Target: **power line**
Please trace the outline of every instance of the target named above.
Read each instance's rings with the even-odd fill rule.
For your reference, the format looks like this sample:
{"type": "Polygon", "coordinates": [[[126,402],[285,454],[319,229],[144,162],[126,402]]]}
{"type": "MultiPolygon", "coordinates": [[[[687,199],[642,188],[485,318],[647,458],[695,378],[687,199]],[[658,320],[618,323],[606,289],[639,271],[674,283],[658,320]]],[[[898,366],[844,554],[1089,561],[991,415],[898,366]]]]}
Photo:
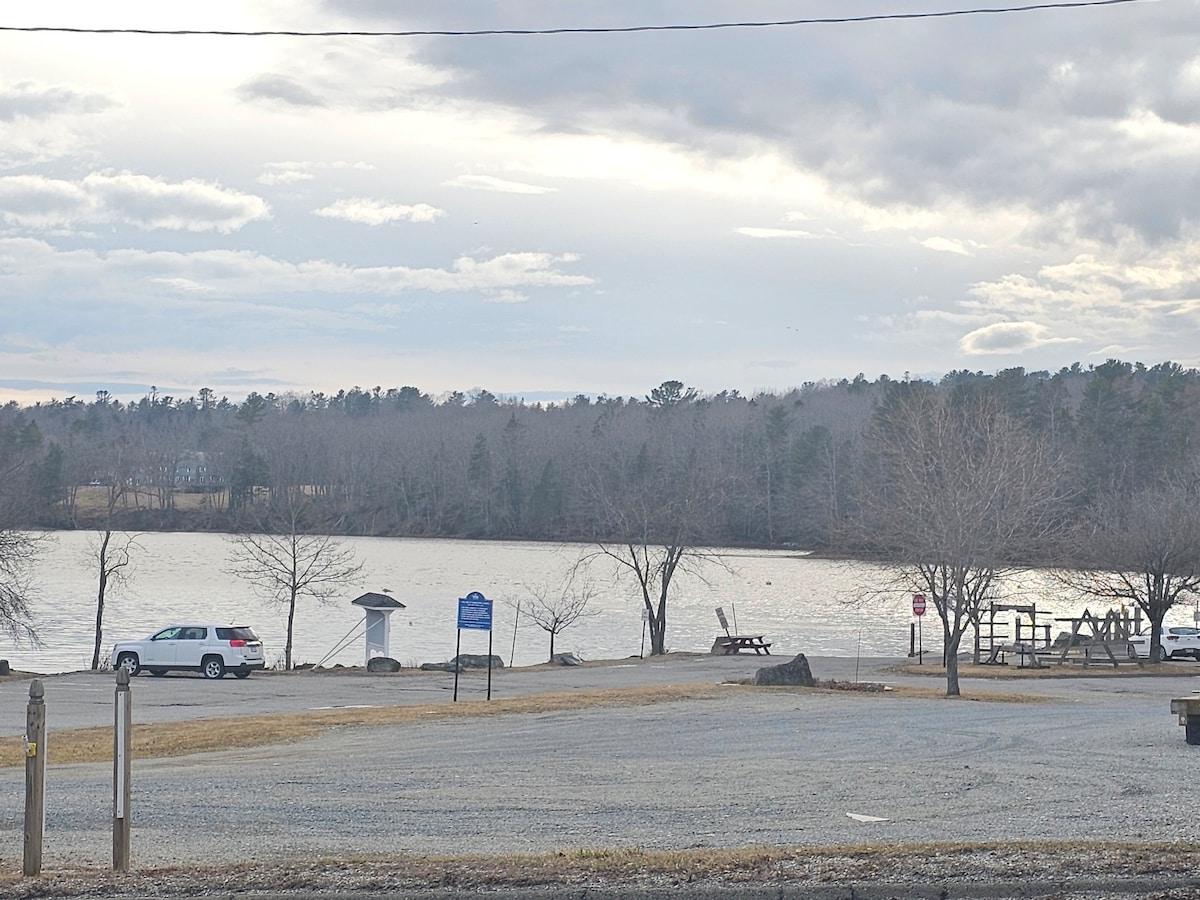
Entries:
{"type": "Polygon", "coordinates": [[[986,7],[929,12],[894,13],[854,16],[766,21],[743,21],[695,24],[646,25],[618,27],[572,27],[537,29],[413,30],[402,31],[358,30],[307,31],[301,30],[254,30],[115,28],[97,28],[54,26],[0,26],[0,32],[91,34],[100,35],[123,34],[162,36],[315,37],[449,37],[627,33],[669,31],[692,31],[860,23],[895,20],[927,19],[1106,6],[1155,1],[1151,0],[1074,0],[1074,2],[1045,3],[1004,7],[986,7]]]}

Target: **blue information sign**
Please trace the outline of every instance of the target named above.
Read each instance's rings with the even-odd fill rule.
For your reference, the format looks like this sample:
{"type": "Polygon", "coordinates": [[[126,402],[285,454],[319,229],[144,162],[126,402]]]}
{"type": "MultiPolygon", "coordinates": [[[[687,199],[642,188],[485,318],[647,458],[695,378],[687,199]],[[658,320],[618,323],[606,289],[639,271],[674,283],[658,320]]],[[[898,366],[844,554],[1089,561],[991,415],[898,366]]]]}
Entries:
{"type": "Polygon", "coordinates": [[[458,628],[491,631],[492,627],[492,601],[488,600],[480,592],[471,592],[464,598],[459,598],[458,613],[458,628]]]}

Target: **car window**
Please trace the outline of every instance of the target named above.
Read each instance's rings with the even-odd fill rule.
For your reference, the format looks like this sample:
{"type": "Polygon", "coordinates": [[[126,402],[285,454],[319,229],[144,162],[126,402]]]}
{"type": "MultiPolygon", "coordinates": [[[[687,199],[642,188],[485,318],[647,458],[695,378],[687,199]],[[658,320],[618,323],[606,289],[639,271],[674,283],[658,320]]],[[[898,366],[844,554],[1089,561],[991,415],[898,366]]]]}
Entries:
{"type": "Polygon", "coordinates": [[[1194,636],[1200,633],[1197,628],[1191,627],[1180,626],[1167,629],[1171,634],[1182,636],[1194,636]]]}
{"type": "Polygon", "coordinates": [[[181,627],[177,626],[173,626],[162,630],[151,637],[151,641],[168,640],[174,640],[179,638],[181,627]]]}
{"type": "Polygon", "coordinates": [[[186,640],[202,640],[206,637],[207,629],[200,627],[192,627],[184,630],[181,636],[181,639],[186,640]]]}
{"type": "Polygon", "coordinates": [[[218,627],[215,629],[218,640],[227,640],[236,639],[250,641],[257,641],[258,637],[251,627],[244,626],[233,626],[229,627],[218,627]]]}

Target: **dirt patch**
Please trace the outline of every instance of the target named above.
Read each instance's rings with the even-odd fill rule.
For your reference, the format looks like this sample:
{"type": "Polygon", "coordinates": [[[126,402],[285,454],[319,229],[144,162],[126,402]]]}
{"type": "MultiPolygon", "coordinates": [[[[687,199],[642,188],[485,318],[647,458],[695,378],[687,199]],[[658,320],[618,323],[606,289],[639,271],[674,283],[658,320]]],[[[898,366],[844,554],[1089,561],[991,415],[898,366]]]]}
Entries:
{"type": "MultiPolygon", "coordinates": [[[[1115,667],[1108,662],[1094,662],[1085,667],[1079,661],[1062,663],[1048,663],[1043,667],[1021,667],[1017,665],[981,665],[960,663],[958,669],[959,677],[998,680],[1042,680],[1141,676],[1154,677],[1177,677],[1182,674],[1197,674],[1197,668],[1175,662],[1171,663],[1157,663],[1143,662],[1141,666],[1127,662],[1115,667]]],[[[901,675],[936,677],[944,679],[947,673],[943,665],[910,663],[894,667],[888,671],[901,675]]]]}
{"type": "MultiPolygon", "coordinates": [[[[1151,844],[1014,842],[982,844],[918,844],[724,850],[649,851],[637,849],[595,849],[535,855],[318,859],[298,864],[266,860],[238,866],[149,868],[123,875],[87,869],[46,872],[34,882],[8,874],[0,875],[0,898],[61,897],[231,896],[242,893],[348,896],[361,893],[398,895],[415,891],[449,897],[536,888],[617,896],[624,887],[638,896],[706,896],[705,889],[768,885],[825,888],[847,886],[849,896],[874,885],[896,886],[942,885],[941,896],[980,896],[1063,897],[1069,885],[1104,885],[1123,897],[1148,880],[1170,880],[1171,891],[1154,896],[1193,897],[1200,851],[1171,844],[1151,844]],[[1012,894],[999,892],[1005,886],[1022,888],[1012,894]]],[[[922,890],[912,895],[933,896],[937,893],[922,890]]],[[[718,889],[714,896],[730,896],[718,889]]]]}

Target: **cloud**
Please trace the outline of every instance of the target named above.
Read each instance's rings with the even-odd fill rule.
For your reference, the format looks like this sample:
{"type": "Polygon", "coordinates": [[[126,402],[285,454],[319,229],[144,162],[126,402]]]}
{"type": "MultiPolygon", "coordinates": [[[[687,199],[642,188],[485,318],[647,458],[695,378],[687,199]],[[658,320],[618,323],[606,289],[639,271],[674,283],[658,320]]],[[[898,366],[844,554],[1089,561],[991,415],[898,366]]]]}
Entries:
{"type": "Polygon", "coordinates": [[[922,246],[935,251],[946,252],[967,256],[973,255],[961,240],[938,237],[931,237],[920,242],[922,246]]]}
{"type": "Polygon", "coordinates": [[[1033,322],[1002,322],[988,325],[973,331],[962,337],[959,342],[959,350],[967,355],[1013,354],[1050,344],[1071,343],[1079,342],[1077,338],[1044,338],[1046,328],[1033,322]]]}
{"type": "Polygon", "coordinates": [[[11,122],[21,119],[36,120],[68,115],[87,115],[101,113],[119,106],[118,102],[106,92],[79,89],[64,85],[44,85],[32,80],[24,80],[0,87],[0,122],[11,122]]]}
{"type": "Polygon", "coordinates": [[[562,267],[577,260],[573,254],[554,255],[537,252],[509,252],[482,259],[461,256],[448,267],[354,266],[318,259],[290,262],[252,251],[214,250],[187,253],[130,249],[99,253],[89,250],[60,251],[45,242],[24,238],[0,239],[0,284],[13,291],[23,286],[52,285],[69,276],[88,295],[103,289],[123,296],[144,293],[149,285],[155,298],[172,285],[187,295],[202,293],[223,297],[267,295],[364,294],[388,295],[412,292],[483,292],[502,299],[506,290],[581,286],[595,283],[594,277],[568,273],[562,267]]]}
{"type": "Polygon", "coordinates": [[[415,223],[429,223],[445,215],[445,211],[426,204],[407,205],[389,204],[383,201],[367,198],[352,198],[337,201],[330,205],[313,211],[319,216],[374,226],[386,224],[397,221],[409,221],[415,223]]]}
{"type": "Polygon", "coordinates": [[[273,170],[265,172],[259,176],[258,181],[266,185],[273,185],[290,184],[313,180],[315,176],[310,172],[291,169],[293,170],[273,170]]]}
{"type": "Polygon", "coordinates": [[[268,185],[292,184],[314,180],[318,171],[352,170],[363,171],[373,171],[376,167],[366,162],[352,162],[339,160],[330,162],[316,161],[283,161],[267,163],[258,179],[260,183],[268,185]]]}
{"type": "Polygon", "coordinates": [[[802,239],[813,238],[817,236],[805,230],[758,227],[741,227],[734,229],[735,233],[752,238],[769,239],[783,238],[802,239]]]}
{"type": "Polygon", "coordinates": [[[237,89],[238,96],[247,101],[274,101],[285,105],[306,108],[326,107],[326,101],[302,84],[298,79],[278,74],[262,74],[243,83],[237,89]]]}
{"type": "Polygon", "coordinates": [[[76,183],[33,175],[0,177],[0,217],[7,223],[29,228],[45,229],[102,224],[125,224],[143,229],[232,232],[255,220],[269,218],[269,207],[261,198],[195,179],[179,182],[169,182],[147,176],[125,173],[118,175],[91,174],[76,183]]]}
{"type": "Polygon", "coordinates": [[[508,193],[531,194],[542,194],[555,191],[555,188],[544,187],[501,179],[493,176],[464,174],[444,182],[445,186],[460,187],[508,193]]]}
{"type": "Polygon", "coordinates": [[[491,294],[485,297],[485,301],[490,303],[513,304],[528,302],[529,297],[525,294],[508,289],[504,289],[491,294]]]}

